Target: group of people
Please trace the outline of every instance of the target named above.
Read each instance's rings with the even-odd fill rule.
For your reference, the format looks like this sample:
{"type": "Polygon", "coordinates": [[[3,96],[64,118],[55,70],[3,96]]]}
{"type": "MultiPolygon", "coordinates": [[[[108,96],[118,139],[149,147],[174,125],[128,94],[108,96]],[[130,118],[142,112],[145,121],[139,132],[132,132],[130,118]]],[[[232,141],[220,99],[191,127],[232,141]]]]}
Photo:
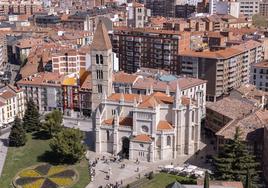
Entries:
{"type": "Polygon", "coordinates": [[[118,182],[114,183],[116,184],[108,183],[108,184],[104,186],[100,186],[97,188],[121,188],[123,184],[122,179],[120,183],[118,182]]]}
{"type": "MultiPolygon", "coordinates": [[[[91,179],[91,181],[94,181],[95,173],[95,168],[99,161],[100,159],[104,163],[108,165],[108,170],[104,173],[106,173],[105,179],[108,180],[110,180],[112,174],[112,170],[109,164],[111,163],[109,162],[114,162],[121,163],[120,167],[122,169],[126,168],[126,164],[120,162],[122,162],[123,159],[118,155],[114,155],[110,158],[105,157],[107,156],[102,156],[101,158],[97,158],[94,160],[89,162],[89,172],[91,179]]],[[[116,182],[115,184],[109,183],[104,186],[100,186],[97,188],[119,188],[123,186],[123,182],[121,179],[121,182],[116,182]]],[[[135,162],[137,166],[137,169],[134,171],[139,172],[140,172],[140,168],[139,166],[140,162],[137,157],[135,162]]],[[[141,174],[139,173],[139,179],[141,178],[141,174]]]]}

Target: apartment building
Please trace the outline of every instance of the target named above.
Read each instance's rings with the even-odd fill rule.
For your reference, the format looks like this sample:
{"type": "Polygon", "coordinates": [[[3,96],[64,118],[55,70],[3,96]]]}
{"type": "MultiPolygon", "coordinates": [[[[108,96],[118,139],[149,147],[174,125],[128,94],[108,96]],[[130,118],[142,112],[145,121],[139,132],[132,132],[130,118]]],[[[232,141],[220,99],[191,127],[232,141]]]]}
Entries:
{"type": "Polygon", "coordinates": [[[33,75],[27,77],[17,82],[18,87],[22,88],[25,92],[25,96],[27,100],[32,99],[36,103],[38,108],[40,112],[44,112],[51,111],[57,109],[61,111],[66,115],[74,117],[86,116],[90,116],[91,110],[91,81],[89,72],[85,71],[79,75],[62,75],[56,72],[45,72],[37,73],[33,75]]]}
{"type": "Polygon", "coordinates": [[[8,1],[2,0],[4,1],[0,1],[0,9],[2,9],[5,15],[6,14],[22,14],[33,15],[33,14],[41,11],[42,9],[42,2],[38,0],[24,0],[26,1],[20,0],[16,0],[8,1]]]}
{"type": "Polygon", "coordinates": [[[268,15],[268,1],[266,0],[262,0],[264,1],[260,2],[260,13],[259,11],[260,15],[265,16],[267,17],[268,15]]]}
{"type": "Polygon", "coordinates": [[[21,64],[27,57],[28,59],[29,53],[30,55],[30,50],[34,47],[35,47],[43,43],[44,42],[43,39],[37,38],[25,38],[18,40],[15,45],[15,56],[16,60],[20,62],[21,64]]]}
{"type": "Polygon", "coordinates": [[[8,61],[7,48],[7,40],[5,35],[0,35],[0,70],[2,71],[8,61]]]}
{"type": "Polygon", "coordinates": [[[240,14],[241,14],[248,17],[252,17],[254,15],[259,13],[260,11],[260,5],[262,1],[263,0],[238,0],[236,1],[240,3],[240,14]]]}
{"type": "Polygon", "coordinates": [[[250,65],[258,62],[262,60],[263,54],[262,48],[262,44],[254,41],[248,41],[243,44],[230,47],[222,50],[214,51],[205,51],[201,52],[191,51],[182,52],[179,56],[179,60],[181,67],[181,74],[185,74],[190,75],[197,78],[202,79],[208,80],[207,87],[207,99],[210,100],[215,101],[217,98],[233,89],[239,87],[243,83],[248,83],[250,74],[250,65]]]}
{"type": "Polygon", "coordinates": [[[176,5],[175,8],[175,17],[178,18],[188,18],[192,15],[191,14],[195,12],[196,6],[194,5],[185,4],[183,5],[176,5]]]}
{"type": "Polygon", "coordinates": [[[259,89],[264,91],[268,91],[268,61],[266,60],[263,61],[252,65],[251,70],[251,72],[250,83],[254,85],[259,89]]]}
{"type": "Polygon", "coordinates": [[[52,59],[52,71],[57,73],[66,75],[73,74],[78,74],[79,76],[80,71],[87,71],[90,66],[90,59],[89,54],[86,53],[81,51],[75,50],[69,50],[69,51],[53,54],[52,59]]]}
{"type": "Polygon", "coordinates": [[[24,91],[26,100],[32,99],[35,103],[37,107],[40,112],[49,111],[56,109],[62,110],[62,97],[61,82],[63,81],[64,77],[64,76],[57,73],[45,72],[41,72],[43,73],[37,73],[30,76],[24,78],[17,82],[18,87],[22,88],[24,91]]]}
{"type": "Polygon", "coordinates": [[[151,10],[151,12],[152,16],[156,16],[171,17],[175,17],[175,10],[176,0],[147,0],[145,3],[145,7],[151,10]]]}
{"type": "Polygon", "coordinates": [[[165,70],[173,74],[178,74],[179,72],[177,61],[177,54],[190,48],[190,32],[182,32],[167,30],[155,30],[146,28],[146,29],[135,28],[117,27],[114,31],[112,38],[113,50],[116,54],[119,60],[119,69],[129,73],[134,73],[141,67],[161,69],[165,70]]]}
{"type": "Polygon", "coordinates": [[[23,90],[19,89],[16,88],[10,85],[5,85],[7,86],[1,86],[0,89],[0,127],[5,126],[13,122],[16,116],[22,119],[25,111],[25,106],[24,95],[23,90]]]}

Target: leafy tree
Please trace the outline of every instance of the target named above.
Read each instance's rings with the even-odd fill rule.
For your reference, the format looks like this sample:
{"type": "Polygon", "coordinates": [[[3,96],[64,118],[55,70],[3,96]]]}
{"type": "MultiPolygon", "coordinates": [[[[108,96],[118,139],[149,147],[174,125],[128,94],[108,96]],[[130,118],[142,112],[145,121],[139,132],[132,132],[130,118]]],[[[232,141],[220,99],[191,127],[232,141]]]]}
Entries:
{"type": "Polygon", "coordinates": [[[9,145],[12,146],[18,147],[21,146],[25,145],[25,144],[27,140],[26,134],[21,123],[21,121],[17,116],[14,121],[14,123],[11,129],[11,131],[9,137],[9,145]]]}
{"type": "Polygon", "coordinates": [[[46,115],[44,124],[43,125],[44,131],[45,129],[48,133],[51,138],[54,134],[55,134],[61,130],[62,126],[62,122],[63,118],[62,113],[58,110],[53,110],[53,111],[46,115]]]}
{"type": "Polygon", "coordinates": [[[23,125],[24,129],[28,132],[32,132],[40,130],[40,122],[39,118],[40,116],[37,108],[35,104],[32,99],[30,99],[27,104],[27,108],[25,112],[25,114],[23,118],[23,125]]]}
{"type": "Polygon", "coordinates": [[[257,27],[266,27],[264,28],[268,27],[268,22],[266,17],[259,14],[255,14],[255,16],[254,14],[252,18],[253,24],[254,25],[257,27]]]}
{"type": "Polygon", "coordinates": [[[64,129],[63,129],[54,136],[50,144],[52,151],[58,157],[59,161],[59,162],[70,163],[74,163],[78,161],[84,157],[85,151],[85,147],[83,143],[82,143],[84,136],[81,131],[77,129],[66,128],[64,129]]]}
{"type": "Polygon", "coordinates": [[[204,188],[209,188],[209,174],[206,170],[205,175],[204,184],[204,188]]]}
{"type": "Polygon", "coordinates": [[[214,164],[216,168],[216,170],[215,174],[217,179],[223,180],[227,180],[240,181],[245,182],[247,173],[248,170],[250,173],[252,178],[252,182],[254,182],[255,186],[259,179],[259,173],[257,170],[259,167],[259,163],[255,161],[255,157],[248,152],[245,145],[241,139],[241,134],[239,128],[237,128],[236,131],[234,138],[224,145],[222,152],[219,153],[218,157],[215,158],[215,160],[214,164]]]}

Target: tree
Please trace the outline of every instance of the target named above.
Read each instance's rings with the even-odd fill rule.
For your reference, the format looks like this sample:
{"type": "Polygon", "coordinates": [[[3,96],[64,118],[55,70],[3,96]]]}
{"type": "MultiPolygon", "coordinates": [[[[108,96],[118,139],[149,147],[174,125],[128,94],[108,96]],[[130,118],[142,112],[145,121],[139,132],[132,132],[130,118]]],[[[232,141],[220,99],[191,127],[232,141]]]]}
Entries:
{"type": "Polygon", "coordinates": [[[256,185],[256,184],[259,180],[259,173],[257,169],[259,168],[259,163],[255,161],[255,157],[249,153],[247,149],[246,148],[245,144],[241,139],[241,134],[239,128],[237,128],[236,131],[235,135],[233,140],[231,140],[223,146],[222,152],[219,153],[218,157],[215,158],[215,160],[214,164],[216,168],[216,170],[215,174],[217,179],[223,180],[227,180],[240,181],[245,182],[247,173],[247,171],[249,171],[251,175],[253,184],[256,185]]]}
{"type": "Polygon", "coordinates": [[[85,147],[83,143],[82,142],[84,137],[81,131],[77,129],[65,128],[64,128],[53,137],[51,142],[50,145],[51,148],[53,153],[58,157],[59,161],[59,162],[70,163],[74,163],[78,161],[84,157],[85,151],[85,147]]]}
{"type": "Polygon", "coordinates": [[[259,27],[266,27],[264,28],[268,27],[268,24],[267,17],[263,16],[259,14],[256,14],[252,16],[252,21],[254,26],[259,27]]]}
{"type": "Polygon", "coordinates": [[[9,137],[9,145],[12,146],[17,147],[25,145],[25,144],[27,140],[26,134],[21,123],[21,121],[17,116],[14,121],[14,123],[11,129],[11,131],[9,137]]]}
{"type": "Polygon", "coordinates": [[[37,108],[35,104],[32,99],[30,99],[27,104],[27,108],[25,112],[25,114],[23,118],[23,125],[24,129],[28,132],[32,132],[37,131],[40,129],[40,122],[39,118],[40,116],[37,108]]]}
{"type": "Polygon", "coordinates": [[[206,170],[205,175],[204,184],[204,188],[209,188],[209,174],[206,170]]]}
{"type": "Polygon", "coordinates": [[[45,129],[48,133],[50,137],[55,136],[53,135],[57,133],[61,130],[62,126],[62,122],[63,118],[62,113],[58,110],[53,110],[53,111],[46,115],[44,124],[43,125],[44,131],[45,129]]]}

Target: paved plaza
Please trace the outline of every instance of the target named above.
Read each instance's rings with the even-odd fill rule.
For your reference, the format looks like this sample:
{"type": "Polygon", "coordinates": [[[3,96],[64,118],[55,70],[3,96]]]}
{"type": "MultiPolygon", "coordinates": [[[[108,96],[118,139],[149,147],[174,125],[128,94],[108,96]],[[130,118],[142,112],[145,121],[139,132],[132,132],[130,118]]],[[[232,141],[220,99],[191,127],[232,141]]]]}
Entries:
{"type": "Polygon", "coordinates": [[[108,159],[112,156],[108,154],[102,155],[96,155],[96,153],[92,152],[89,151],[87,155],[89,159],[90,162],[95,161],[96,158],[99,158],[97,165],[94,167],[95,171],[95,175],[92,182],[90,183],[89,184],[86,188],[97,188],[101,186],[105,187],[108,184],[116,184],[116,182],[120,184],[122,182],[124,186],[139,179],[140,178],[144,177],[145,174],[151,171],[157,171],[159,166],[162,165],[171,164],[171,163],[177,166],[182,165],[188,158],[187,156],[181,157],[175,160],[169,161],[164,161],[151,163],[147,162],[141,162],[137,165],[136,161],[124,160],[121,162],[109,162],[108,164],[103,161],[105,160],[101,160],[104,155],[106,159],[108,159]],[[108,180],[106,176],[108,176],[106,175],[110,174],[110,179],[108,180]],[[122,164],[124,164],[126,168],[121,168],[122,164]]]}

